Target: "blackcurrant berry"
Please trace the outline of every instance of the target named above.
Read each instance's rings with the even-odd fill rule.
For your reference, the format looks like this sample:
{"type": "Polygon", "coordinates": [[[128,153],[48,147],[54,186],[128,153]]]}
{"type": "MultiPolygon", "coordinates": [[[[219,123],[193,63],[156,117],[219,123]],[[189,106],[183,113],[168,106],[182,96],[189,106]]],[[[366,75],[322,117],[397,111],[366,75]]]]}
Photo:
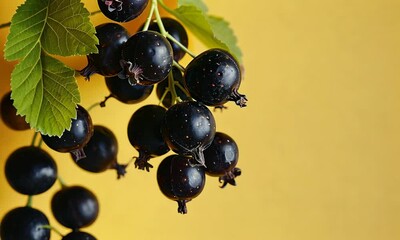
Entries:
{"type": "Polygon", "coordinates": [[[144,10],[148,4],[149,0],[98,0],[98,5],[101,11],[105,16],[114,21],[121,22],[127,22],[132,20],[139,16],[144,10]]]}
{"type": "MultiPolygon", "coordinates": [[[[111,130],[104,126],[99,125],[95,125],[93,135],[89,141],[84,147],[83,150],[85,153],[86,157],[74,162],[81,168],[87,171],[97,173],[103,172],[109,169],[115,169],[117,172],[117,177],[119,178],[125,175],[126,171],[126,165],[121,165],[117,163],[118,143],[117,138],[111,130]]],[[[72,158],[75,156],[71,154],[72,158]]]]}
{"type": "Polygon", "coordinates": [[[168,75],[172,68],[173,58],[172,47],[166,38],[159,33],[152,31],[141,31],[130,37],[127,42],[123,45],[121,65],[124,70],[118,75],[122,78],[129,78],[130,84],[152,85],[164,80],[168,75]]]}
{"type": "Polygon", "coordinates": [[[214,117],[208,108],[200,102],[190,101],[183,101],[185,102],[180,102],[174,105],[167,110],[165,120],[162,127],[162,132],[164,140],[173,151],[180,154],[193,156],[196,161],[202,165],[205,165],[203,152],[211,143],[214,137],[216,130],[216,125],[214,117]]]}
{"type": "Polygon", "coordinates": [[[226,51],[219,49],[209,49],[196,57],[187,65],[184,76],[186,87],[193,98],[209,106],[220,106],[229,101],[233,101],[241,107],[246,106],[247,99],[245,95],[239,94],[238,91],[241,81],[241,74],[239,65],[233,56],[226,51]]]}
{"type": "MultiPolygon", "coordinates": [[[[188,46],[188,36],[186,31],[182,24],[178,21],[174,19],[166,17],[162,17],[164,18],[161,18],[162,23],[166,31],[174,38],[184,46],[187,48],[188,46]]],[[[174,60],[178,62],[178,61],[182,59],[186,53],[183,49],[174,42],[169,40],[170,43],[172,47],[173,51],[174,60]]],[[[158,25],[157,21],[153,21],[149,26],[149,30],[160,32],[160,29],[158,25]]]]}
{"type": "Polygon", "coordinates": [[[50,229],[45,227],[49,225],[49,221],[45,214],[38,210],[30,207],[18,207],[8,212],[3,218],[1,222],[0,233],[0,238],[3,240],[50,240],[50,229]]]}
{"type": "Polygon", "coordinates": [[[120,65],[121,50],[121,46],[128,40],[129,36],[128,31],[122,26],[116,23],[106,23],[96,26],[96,35],[99,40],[99,44],[97,45],[98,53],[90,54],[87,57],[88,61],[88,65],[83,69],[79,72],[88,80],[92,74],[97,73],[104,76],[116,76],[122,69],[120,65]]]}
{"type": "Polygon", "coordinates": [[[161,134],[161,129],[162,123],[165,117],[166,109],[160,106],[156,105],[146,105],[135,111],[130,120],[128,124],[128,137],[131,144],[139,153],[134,166],[142,170],[146,169],[147,171],[154,166],[148,163],[149,159],[154,157],[163,155],[169,151],[169,149],[163,138],[161,134]]]}
{"type": "Polygon", "coordinates": [[[13,104],[13,100],[11,98],[11,92],[7,92],[2,98],[0,107],[1,109],[1,117],[6,126],[14,130],[25,130],[30,129],[30,128],[29,124],[25,121],[25,117],[20,116],[22,115],[17,115],[17,110],[14,106],[13,104]]]}
{"type": "MultiPolygon", "coordinates": [[[[157,96],[161,101],[164,106],[168,108],[172,106],[174,104],[172,101],[172,95],[170,89],[168,89],[169,85],[169,83],[168,78],[157,84],[156,91],[157,96]]],[[[183,88],[184,84],[182,73],[178,68],[174,67],[172,69],[173,78],[175,83],[175,89],[177,96],[178,97],[182,100],[189,100],[189,98],[186,94],[186,93],[181,90],[177,85],[178,83],[183,88]]]]}
{"type": "Polygon", "coordinates": [[[205,171],[203,166],[194,166],[190,163],[191,159],[187,157],[178,155],[170,155],[163,160],[160,164],[157,171],[157,182],[162,193],[167,197],[178,202],[178,212],[183,214],[187,213],[186,203],[199,195],[202,191],[205,185],[205,171]]]}
{"type": "Polygon", "coordinates": [[[81,186],[67,186],[55,193],[51,200],[51,209],[54,216],[57,221],[65,227],[73,229],[77,229],[91,225],[97,218],[99,211],[99,204],[96,196],[89,190],[81,186]]]}
{"type": "Polygon", "coordinates": [[[57,179],[57,167],[55,162],[50,155],[39,147],[28,146],[26,147],[22,147],[13,152],[6,160],[5,171],[6,179],[13,189],[22,194],[29,195],[36,195],[45,192],[54,184],[57,179]]]}
{"type": "Polygon", "coordinates": [[[89,233],[76,230],[69,233],[62,238],[62,240],[96,240],[96,238],[90,234],[89,233]]]}
{"type": "Polygon", "coordinates": [[[234,167],[238,164],[239,151],[238,147],[235,141],[228,135],[224,133],[220,132],[216,132],[215,136],[211,144],[204,152],[205,162],[206,168],[205,170],[207,175],[219,177],[219,181],[223,183],[221,188],[225,187],[228,183],[234,186],[236,185],[235,178],[241,174],[241,169],[234,167]]]}
{"type": "Polygon", "coordinates": [[[103,101],[101,105],[105,107],[105,102],[108,98],[113,97],[119,101],[126,104],[135,104],[141,102],[150,96],[154,86],[153,85],[149,86],[145,86],[137,84],[132,86],[127,79],[121,79],[117,76],[112,77],[106,77],[105,79],[106,85],[109,91],[110,91],[110,95],[103,101]]]}
{"type": "Polygon", "coordinates": [[[43,140],[49,148],[59,152],[70,152],[75,155],[75,160],[78,160],[84,157],[85,155],[84,151],[82,151],[83,147],[86,145],[93,133],[93,126],[91,118],[88,112],[82,106],[78,105],[77,110],[77,118],[72,120],[70,130],[65,130],[61,137],[55,136],[42,135],[43,140]]]}

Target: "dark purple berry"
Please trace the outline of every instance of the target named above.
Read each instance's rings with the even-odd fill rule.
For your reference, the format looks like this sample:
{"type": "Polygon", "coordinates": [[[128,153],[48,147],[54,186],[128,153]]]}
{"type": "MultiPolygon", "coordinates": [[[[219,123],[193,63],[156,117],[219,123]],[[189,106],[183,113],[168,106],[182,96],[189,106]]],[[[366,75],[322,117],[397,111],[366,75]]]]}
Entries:
{"type": "Polygon", "coordinates": [[[153,89],[153,85],[149,86],[145,86],[136,84],[137,85],[131,85],[127,79],[121,79],[117,76],[112,77],[106,77],[105,80],[107,87],[111,94],[103,101],[101,105],[105,107],[105,102],[108,98],[113,97],[119,101],[126,104],[135,104],[141,102],[149,97],[153,89]]]}
{"type": "Polygon", "coordinates": [[[96,35],[99,40],[99,44],[97,45],[98,53],[89,54],[87,57],[88,61],[88,65],[83,69],[79,72],[88,80],[92,74],[97,73],[104,76],[116,76],[122,69],[120,65],[121,49],[122,45],[128,40],[129,34],[127,30],[122,26],[116,23],[106,23],[96,26],[96,35]]]}
{"type": "Polygon", "coordinates": [[[199,55],[190,62],[186,68],[184,76],[186,87],[192,97],[197,100],[209,106],[220,106],[229,101],[233,101],[241,107],[246,107],[247,97],[237,92],[241,82],[241,73],[239,65],[232,55],[225,50],[217,49],[210,49],[199,55]]]}
{"type": "Polygon", "coordinates": [[[6,126],[14,130],[25,130],[30,129],[30,125],[25,121],[25,117],[20,116],[22,115],[17,115],[17,110],[14,106],[13,104],[13,100],[11,98],[11,92],[7,92],[2,98],[0,107],[1,109],[1,117],[6,126]]]}
{"type": "Polygon", "coordinates": [[[32,146],[25,147],[22,147],[13,152],[6,160],[5,171],[6,179],[13,189],[22,194],[29,195],[36,195],[44,192],[51,188],[57,179],[57,167],[55,162],[49,154],[40,148],[32,146]]]}
{"type": "Polygon", "coordinates": [[[154,31],[141,31],[130,37],[123,47],[121,64],[123,71],[118,75],[122,78],[129,78],[130,84],[153,85],[165,79],[171,70],[173,61],[172,48],[167,39],[159,33],[154,31]]]}
{"type": "Polygon", "coordinates": [[[93,126],[91,118],[88,112],[82,106],[78,105],[77,110],[77,118],[72,120],[70,130],[65,130],[63,134],[60,137],[56,136],[41,135],[43,140],[49,148],[59,152],[70,152],[75,155],[75,159],[78,160],[86,155],[82,152],[83,147],[87,144],[91,137],[93,133],[93,126]]]}
{"type": "Polygon", "coordinates": [[[180,154],[192,156],[199,164],[204,165],[204,157],[203,152],[211,143],[214,137],[216,129],[216,125],[214,117],[208,108],[200,102],[190,101],[186,101],[184,102],[179,102],[168,109],[162,128],[162,132],[164,140],[173,151],[180,154]]]}
{"type": "Polygon", "coordinates": [[[108,18],[114,21],[121,22],[127,22],[132,20],[138,17],[145,9],[148,4],[149,0],[98,0],[98,5],[102,13],[108,18]]]}
{"type": "MultiPolygon", "coordinates": [[[[97,173],[103,172],[109,169],[115,169],[117,172],[117,179],[125,175],[126,171],[126,165],[122,165],[117,162],[118,146],[118,142],[116,137],[112,131],[106,127],[99,125],[95,125],[93,135],[88,143],[84,146],[83,150],[85,153],[86,157],[79,160],[74,162],[81,168],[87,171],[97,173]]],[[[71,154],[72,158],[76,157],[71,154]]]]}
{"type": "Polygon", "coordinates": [[[178,212],[183,214],[187,213],[186,203],[199,195],[202,191],[205,185],[205,174],[204,167],[200,166],[193,166],[191,163],[191,159],[187,157],[178,155],[170,155],[163,160],[158,167],[157,176],[157,182],[162,193],[168,198],[178,202],[178,212]]]}
{"type": "Polygon", "coordinates": [[[99,211],[99,204],[96,196],[89,190],[81,186],[67,186],[69,187],[64,187],[60,190],[52,197],[51,204],[51,209],[54,216],[57,221],[62,225],[68,228],[77,229],[91,225],[97,218],[99,211]]]}
{"type": "Polygon", "coordinates": [[[153,166],[147,162],[152,158],[163,155],[169,151],[169,149],[162,136],[161,131],[161,127],[165,117],[166,109],[160,106],[156,105],[146,105],[135,111],[130,120],[128,124],[128,137],[131,144],[139,153],[134,166],[142,170],[146,169],[148,172],[153,166]]]}
{"type": "Polygon", "coordinates": [[[49,221],[45,214],[38,210],[30,207],[18,207],[8,212],[3,218],[1,222],[0,229],[0,238],[3,240],[49,240],[50,236],[49,221]]]}
{"type": "Polygon", "coordinates": [[[224,133],[217,132],[210,146],[204,151],[204,155],[206,168],[206,174],[211,175],[209,176],[219,177],[220,182],[224,184],[220,187],[225,187],[228,183],[234,186],[236,185],[235,178],[241,174],[241,169],[234,167],[237,165],[239,156],[239,150],[237,145],[235,141],[231,137],[224,133]]]}

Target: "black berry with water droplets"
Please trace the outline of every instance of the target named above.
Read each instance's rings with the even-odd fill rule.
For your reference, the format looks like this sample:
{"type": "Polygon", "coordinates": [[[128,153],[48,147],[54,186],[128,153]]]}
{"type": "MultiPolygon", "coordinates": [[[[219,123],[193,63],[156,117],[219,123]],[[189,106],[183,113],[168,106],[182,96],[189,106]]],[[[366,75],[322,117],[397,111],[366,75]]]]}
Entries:
{"type": "Polygon", "coordinates": [[[165,120],[162,127],[162,133],[164,139],[172,151],[180,154],[193,156],[194,158],[199,164],[204,165],[204,157],[203,152],[211,143],[214,137],[216,130],[216,125],[214,117],[208,108],[200,102],[190,101],[184,101],[176,104],[169,108],[166,114],[165,120]]]}
{"type": "Polygon", "coordinates": [[[56,151],[61,152],[70,152],[75,155],[75,159],[78,160],[85,156],[83,148],[88,142],[93,133],[93,126],[91,118],[88,112],[82,106],[78,105],[77,109],[77,117],[72,120],[70,130],[65,130],[63,134],[60,137],[56,136],[41,135],[43,140],[48,147],[56,151]]]}
{"type": "Polygon", "coordinates": [[[122,58],[120,62],[123,69],[123,71],[119,74],[120,78],[129,78],[130,84],[153,85],[165,79],[171,70],[173,61],[172,48],[167,39],[159,33],[154,31],[141,31],[131,36],[122,48],[122,58]]]}
{"type": "Polygon", "coordinates": [[[79,72],[88,80],[92,74],[97,73],[104,76],[116,76],[122,69],[120,65],[121,48],[124,43],[128,40],[129,34],[127,30],[122,26],[116,23],[106,23],[96,26],[96,35],[100,43],[97,45],[98,53],[89,54],[87,57],[88,61],[88,65],[83,69],[79,72]]]}
{"type": "Polygon", "coordinates": [[[160,164],[157,171],[157,181],[160,189],[163,194],[170,199],[178,202],[178,212],[183,214],[187,213],[186,203],[199,195],[202,191],[205,185],[205,171],[203,166],[193,166],[190,158],[179,155],[170,155],[163,160],[160,164]]]}
{"type": "Polygon", "coordinates": [[[210,146],[204,151],[204,155],[206,168],[206,174],[215,177],[219,177],[219,181],[223,183],[221,187],[225,187],[228,183],[234,186],[236,185],[235,178],[241,174],[241,169],[234,167],[237,165],[239,156],[239,150],[237,145],[233,138],[226,134],[221,132],[217,132],[210,146]]]}
{"type": "Polygon", "coordinates": [[[161,127],[165,117],[166,109],[160,106],[156,105],[146,105],[135,111],[130,120],[128,124],[128,129],[127,131],[129,140],[132,146],[139,152],[139,156],[137,158],[135,162],[135,167],[140,169],[149,171],[153,166],[147,162],[152,158],[163,155],[169,151],[168,145],[165,142],[162,136],[161,131],[161,127]]]}
{"type": "Polygon", "coordinates": [[[247,99],[245,95],[240,94],[238,91],[241,81],[241,71],[238,63],[231,54],[224,50],[220,49],[209,49],[196,57],[186,66],[184,77],[186,87],[192,97],[197,100],[209,106],[220,106],[229,101],[233,101],[241,107],[246,106],[247,99]]]}
{"type": "MultiPolygon", "coordinates": [[[[188,36],[186,31],[182,24],[178,21],[174,19],[166,17],[162,17],[164,18],[161,18],[162,23],[166,31],[174,38],[185,47],[187,48],[188,46],[188,36]]],[[[179,61],[183,58],[186,53],[179,45],[174,42],[170,40],[169,41],[172,47],[173,51],[174,60],[178,62],[179,61]]],[[[160,32],[160,29],[158,25],[157,21],[153,21],[149,26],[149,30],[160,32]]]]}
{"type": "Polygon", "coordinates": [[[81,186],[66,186],[54,194],[51,200],[51,209],[54,216],[57,221],[62,225],[68,228],[77,229],[91,225],[97,218],[99,213],[99,204],[96,196],[89,190],[81,186]]]}
{"type": "Polygon", "coordinates": [[[22,115],[17,115],[17,110],[14,106],[13,104],[13,100],[11,98],[11,92],[9,92],[5,94],[1,100],[1,106],[0,104],[1,113],[1,117],[6,126],[14,130],[25,130],[30,129],[30,125],[25,121],[25,117],[20,116],[22,115]]]}
{"type": "Polygon", "coordinates": [[[132,20],[138,17],[145,9],[148,4],[149,0],[98,0],[98,5],[102,13],[108,18],[114,21],[121,22],[127,22],[132,20]]]}
{"type": "Polygon", "coordinates": [[[1,222],[0,229],[0,238],[3,240],[50,240],[50,229],[43,226],[49,226],[49,221],[45,214],[38,210],[34,208],[28,207],[19,207],[14,209],[13,209],[6,213],[1,222]]]}
{"type": "Polygon", "coordinates": [[[22,147],[14,151],[7,159],[5,165],[5,175],[8,182],[13,189],[21,194],[30,195],[36,195],[44,192],[51,188],[57,179],[57,165],[50,155],[39,147],[29,146],[22,147]]]}
{"type": "Polygon", "coordinates": [[[110,91],[110,95],[106,99],[106,100],[102,102],[102,106],[105,106],[105,101],[110,97],[114,97],[119,101],[126,104],[135,104],[141,102],[149,97],[152,91],[154,86],[135,85],[131,85],[127,79],[121,79],[117,76],[112,77],[106,77],[105,79],[106,85],[109,91],[110,91]]]}
{"type": "Polygon", "coordinates": [[[93,135],[88,143],[84,146],[83,150],[85,153],[86,157],[81,159],[77,161],[74,158],[75,156],[71,154],[74,161],[79,167],[87,171],[97,173],[103,172],[110,169],[115,169],[117,172],[117,179],[125,175],[126,171],[126,165],[122,165],[117,162],[118,146],[118,142],[116,137],[112,131],[106,127],[99,125],[95,125],[93,135]]]}

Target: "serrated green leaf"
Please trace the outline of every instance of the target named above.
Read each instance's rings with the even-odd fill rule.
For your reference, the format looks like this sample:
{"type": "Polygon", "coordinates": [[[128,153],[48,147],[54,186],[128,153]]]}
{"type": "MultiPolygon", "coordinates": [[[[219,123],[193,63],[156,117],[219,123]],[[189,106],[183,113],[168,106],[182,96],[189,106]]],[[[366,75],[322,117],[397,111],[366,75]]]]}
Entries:
{"type": "Polygon", "coordinates": [[[183,5],[173,10],[167,10],[178,19],[201,41],[209,48],[220,48],[228,51],[235,56],[238,61],[241,62],[241,52],[236,43],[236,38],[233,32],[228,23],[221,18],[210,16],[206,14],[198,7],[194,5],[183,5]],[[228,28],[223,30],[223,32],[217,32],[222,30],[222,28],[228,28]],[[226,37],[222,35],[227,34],[226,37]]]}
{"type": "Polygon", "coordinates": [[[69,129],[71,124],[71,118],[76,118],[76,105],[80,100],[78,88],[74,76],[75,72],[66,66],[61,62],[49,56],[41,51],[40,47],[37,44],[24,59],[17,65],[12,73],[12,80],[11,84],[12,92],[11,98],[14,100],[14,104],[17,109],[19,114],[26,117],[26,121],[34,128],[44,134],[49,135],[55,135],[59,136],[63,133],[64,129],[69,129]]]}
{"type": "Polygon", "coordinates": [[[203,11],[203,13],[205,13],[209,10],[208,9],[205,3],[201,0],[178,0],[178,7],[185,5],[191,5],[195,6],[203,11]]]}
{"type": "Polygon", "coordinates": [[[24,58],[33,48],[38,42],[43,49],[49,53],[63,56],[84,55],[98,51],[96,45],[99,42],[95,35],[95,28],[91,23],[89,17],[90,13],[86,10],[80,0],[28,0],[18,8],[11,21],[10,33],[7,38],[5,49],[5,58],[8,60],[16,60],[24,58]]]}
{"type": "Polygon", "coordinates": [[[241,61],[242,55],[241,49],[238,47],[237,43],[237,39],[232,28],[230,27],[228,22],[222,18],[217,16],[208,15],[207,18],[215,37],[220,40],[228,46],[230,52],[241,61]]]}
{"type": "Polygon", "coordinates": [[[11,76],[11,84],[12,96],[18,114],[23,115],[30,126],[43,134],[60,136],[65,129],[70,129],[71,119],[76,117],[76,105],[81,101],[75,77],[75,71],[69,68],[48,54],[52,54],[64,56],[83,55],[97,52],[98,39],[95,35],[95,29],[89,18],[90,13],[86,10],[80,0],[26,0],[17,10],[11,21],[10,30],[4,51],[6,60],[20,60],[19,64],[15,67],[11,76]]]}

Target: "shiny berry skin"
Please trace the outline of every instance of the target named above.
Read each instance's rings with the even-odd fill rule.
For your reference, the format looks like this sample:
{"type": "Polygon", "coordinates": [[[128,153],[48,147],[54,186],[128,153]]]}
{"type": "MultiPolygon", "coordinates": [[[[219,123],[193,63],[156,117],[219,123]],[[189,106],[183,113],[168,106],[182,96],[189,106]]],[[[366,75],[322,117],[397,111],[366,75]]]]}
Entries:
{"type": "Polygon", "coordinates": [[[62,225],[68,228],[73,229],[77,229],[91,225],[97,218],[99,211],[99,204],[96,196],[89,190],[81,186],[68,186],[63,188],[54,194],[51,200],[51,209],[54,216],[57,221],[62,225]]]}
{"type": "Polygon", "coordinates": [[[168,198],[178,202],[178,212],[183,214],[187,213],[186,203],[199,195],[202,191],[205,185],[205,171],[203,166],[194,166],[191,162],[191,158],[179,155],[170,155],[163,160],[160,164],[157,171],[157,182],[162,193],[168,198]]]}
{"type": "Polygon", "coordinates": [[[96,238],[90,234],[89,233],[76,230],[77,231],[73,231],[64,236],[61,240],[96,240],[96,238]]]}
{"type": "MultiPolygon", "coordinates": [[[[156,88],[156,92],[158,99],[162,100],[162,104],[167,108],[171,107],[174,103],[172,103],[172,95],[170,91],[166,93],[169,83],[169,76],[168,78],[158,83],[156,88]]],[[[178,84],[183,87],[184,85],[183,77],[181,72],[178,68],[174,67],[172,67],[172,72],[174,81],[177,85],[178,84]]],[[[175,86],[175,90],[178,97],[182,100],[189,100],[189,98],[176,84],[175,86]]]]}
{"type": "MultiPolygon", "coordinates": [[[[122,165],[118,164],[117,160],[118,148],[118,142],[116,137],[111,130],[104,126],[99,125],[95,125],[93,135],[88,143],[84,146],[83,150],[85,153],[86,157],[74,162],[81,168],[85,170],[90,172],[97,173],[103,172],[110,169],[115,169],[117,172],[117,179],[125,175],[126,171],[125,169],[127,165],[122,165]]],[[[75,156],[71,154],[72,158],[75,156]]]]}
{"type": "Polygon", "coordinates": [[[18,207],[6,213],[1,222],[0,229],[0,238],[3,240],[50,240],[50,229],[41,227],[44,226],[49,225],[49,221],[45,214],[38,210],[30,207],[18,207]]]}
{"type": "Polygon", "coordinates": [[[42,135],[42,139],[48,147],[56,151],[61,152],[70,152],[75,155],[75,159],[78,160],[84,156],[83,148],[88,142],[93,133],[93,126],[91,118],[88,112],[82,106],[78,105],[77,110],[77,118],[72,120],[70,130],[65,130],[63,134],[59,137],[55,136],[42,135]]]}
{"type": "Polygon", "coordinates": [[[187,65],[184,76],[186,87],[192,97],[197,100],[209,106],[221,106],[229,101],[233,101],[241,107],[246,107],[247,97],[237,92],[241,82],[241,71],[238,63],[231,54],[224,50],[218,49],[209,49],[196,57],[187,65]]]}
{"type": "Polygon", "coordinates": [[[163,138],[161,133],[161,129],[162,123],[165,117],[166,109],[160,106],[156,105],[146,105],[135,111],[131,118],[129,122],[127,131],[129,140],[132,146],[139,152],[139,156],[136,158],[135,165],[138,169],[150,171],[148,169],[154,167],[147,162],[152,158],[163,155],[169,151],[169,149],[163,138]]]}
{"type": "Polygon", "coordinates": [[[173,61],[173,55],[172,48],[168,40],[158,32],[152,31],[141,31],[131,36],[122,48],[122,60],[120,61],[123,71],[119,74],[120,78],[129,78],[130,84],[153,85],[165,79],[171,70],[173,61]]]}
{"type": "Polygon", "coordinates": [[[204,165],[204,157],[203,152],[211,143],[214,137],[216,130],[216,125],[214,117],[208,108],[200,102],[190,101],[183,102],[179,102],[168,109],[162,128],[162,132],[164,140],[173,151],[180,154],[193,156],[194,158],[199,164],[204,165]]]}
{"type": "MultiPolygon", "coordinates": [[[[184,46],[187,48],[188,46],[188,36],[186,31],[182,24],[178,21],[174,19],[166,17],[162,17],[161,20],[166,31],[174,38],[184,46]]],[[[170,40],[169,41],[172,47],[173,51],[174,60],[178,62],[179,61],[183,58],[186,53],[186,52],[174,42],[170,40]]],[[[160,32],[160,29],[156,21],[153,21],[149,26],[149,30],[160,32]]]]}
{"type": "Polygon", "coordinates": [[[228,183],[235,186],[236,185],[235,178],[241,174],[241,170],[239,168],[235,168],[238,162],[239,154],[239,150],[237,145],[235,141],[228,135],[224,133],[220,132],[216,132],[215,136],[211,144],[204,152],[205,161],[206,169],[206,174],[215,177],[219,177],[220,182],[224,184],[220,187],[225,187],[228,183]]]}
{"type": "Polygon", "coordinates": [[[127,79],[121,79],[117,76],[112,77],[106,77],[105,79],[106,85],[110,93],[109,97],[113,97],[119,101],[126,104],[135,104],[141,102],[150,96],[152,92],[154,86],[146,86],[135,84],[137,85],[131,85],[127,79]]]}
{"type": "Polygon", "coordinates": [[[96,36],[99,40],[99,44],[97,45],[98,53],[89,54],[87,57],[88,61],[88,65],[83,69],[79,72],[87,79],[90,79],[90,76],[95,73],[105,76],[116,76],[122,69],[120,65],[121,48],[124,43],[128,40],[129,34],[127,30],[122,26],[116,23],[106,23],[96,26],[96,36]]]}
{"type": "Polygon", "coordinates": [[[44,192],[51,188],[57,179],[57,165],[50,155],[39,147],[28,146],[26,147],[22,147],[13,152],[6,160],[5,171],[6,178],[11,187],[16,191],[22,194],[29,195],[36,195],[44,192]]]}
{"type": "Polygon", "coordinates": [[[30,129],[30,128],[29,124],[25,121],[25,117],[20,116],[22,115],[17,115],[17,110],[14,106],[13,104],[13,100],[11,98],[11,92],[9,92],[5,94],[1,100],[1,106],[0,104],[1,113],[1,117],[6,126],[14,130],[19,130],[17,131],[30,129]]]}
{"type": "Polygon", "coordinates": [[[127,22],[132,20],[138,17],[145,9],[148,4],[149,0],[98,0],[98,5],[102,13],[108,18],[114,21],[121,22],[127,22]]]}

